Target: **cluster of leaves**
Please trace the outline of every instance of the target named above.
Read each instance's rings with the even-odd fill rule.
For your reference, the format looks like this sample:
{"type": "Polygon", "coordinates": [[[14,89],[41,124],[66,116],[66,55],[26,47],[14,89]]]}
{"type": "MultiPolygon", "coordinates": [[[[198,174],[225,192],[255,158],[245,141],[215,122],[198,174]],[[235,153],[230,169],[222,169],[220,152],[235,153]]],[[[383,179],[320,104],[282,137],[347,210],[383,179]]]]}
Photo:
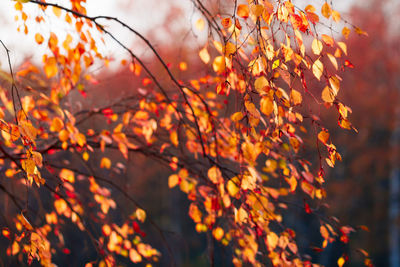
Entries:
{"type": "MultiPolygon", "coordinates": [[[[27,64],[18,72],[9,76],[11,90],[1,89],[1,99],[6,109],[1,114],[2,137],[0,147],[5,173],[23,193],[23,187],[30,191],[36,187],[45,188],[53,204],[34,215],[21,202],[21,197],[11,192],[4,186],[0,187],[13,201],[17,209],[12,226],[3,229],[3,234],[12,241],[7,254],[27,254],[28,263],[37,258],[43,266],[51,266],[54,245],[67,254],[61,229],[67,220],[87,234],[100,257],[97,264],[114,266],[120,257],[129,258],[133,263],[157,261],[161,253],[144,242],[145,233],[140,228],[141,223],[150,222],[163,234],[140,205],[112,180],[102,177],[104,173],[118,173],[126,165],[111,160],[110,152],[119,151],[122,163],[133,153],[140,153],[170,166],[174,173],[168,179],[169,188],[179,187],[190,200],[189,216],[195,221],[197,232],[209,232],[221,245],[233,247],[233,262],[236,267],[246,262],[258,267],[266,264],[303,266],[312,264],[310,258],[301,253],[297,245],[295,231],[285,226],[283,213],[290,204],[318,217],[323,242],[319,251],[335,240],[347,243],[353,228],[341,225],[338,220],[322,216],[319,212],[326,196],[324,188],[324,166],[332,167],[342,158],[330,140],[329,133],[311,107],[315,104],[336,108],[339,126],[346,129],[354,129],[347,117],[352,110],[338,99],[341,81],[340,72],[353,65],[347,60],[347,44],[335,40],[332,24],[342,21],[340,15],[327,1],[318,9],[310,4],[303,9],[288,1],[250,1],[243,3],[226,1],[223,5],[230,15],[214,14],[200,1],[192,1],[203,17],[195,25],[201,30],[207,23],[210,38],[198,54],[208,73],[187,81],[178,79],[151,43],[137,31],[117,18],[105,16],[89,17],[86,12],[84,0],[71,0],[64,6],[43,1],[15,1],[20,29],[27,33],[31,25],[38,24],[45,28],[51,20],[58,20],[67,28],[65,36],[53,31],[35,33],[35,42],[49,48],[43,58],[44,80],[36,66],[27,64]],[[108,106],[74,112],[67,100],[74,90],[86,95],[85,86],[97,81],[84,71],[97,61],[108,65],[108,58],[97,49],[105,36],[118,44],[130,57],[120,63],[142,81],[144,86],[133,95],[108,106]],[[142,40],[152,52],[169,80],[163,81],[126,45],[104,26],[100,21],[113,21],[142,40]],[[112,222],[109,211],[117,208],[110,189],[119,191],[136,207],[122,225],[112,222]],[[301,153],[303,137],[314,131],[320,162],[319,167],[312,166],[301,153]],[[48,93],[42,93],[19,81],[25,78],[46,82],[48,93]],[[91,128],[90,124],[98,116],[103,123],[100,129],[91,128]],[[35,5],[40,12],[26,14],[25,5],[35,5]],[[21,85],[29,89],[29,94],[21,96],[18,89],[21,85]],[[330,31],[330,35],[317,33],[317,26],[330,31]],[[87,221],[94,219],[101,233],[87,221]],[[57,245],[50,241],[50,236],[58,236],[57,245]]],[[[183,72],[191,66],[190,62],[180,62],[179,71],[183,72]]],[[[337,260],[341,267],[348,258],[344,255],[337,260]]],[[[346,23],[360,34],[366,34],[363,30],[346,23]]],[[[351,29],[344,27],[342,32],[346,38],[351,29]]]]}

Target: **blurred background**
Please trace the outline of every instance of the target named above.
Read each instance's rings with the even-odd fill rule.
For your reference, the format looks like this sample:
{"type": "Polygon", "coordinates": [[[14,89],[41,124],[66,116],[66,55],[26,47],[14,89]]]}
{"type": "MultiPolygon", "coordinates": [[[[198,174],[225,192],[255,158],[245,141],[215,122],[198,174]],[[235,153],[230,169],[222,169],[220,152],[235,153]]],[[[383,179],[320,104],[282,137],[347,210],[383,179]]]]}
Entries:
{"type": "MultiPolygon", "coordinates": [[[[296,229],[303,252],[312,255],[317,262],[326,266],[337,266],[336,260],[343,253],[349,254],[349,261],[345,266],[361,266],[363,258],[358,248],[368,251],[375,266],[400,266],[400,219],[399,214],[400,196],[400,149],[400,10],[398,1],[379,1],[375,0],[353,1],[336,0],[339,11],[344,19],[368,32],[368,37],[356,35],[353,31],[346,41],[349,53],[350,68],[341,74],[343,80],[339,98],[352,109],[351,121],[359,133],[344,130],[337,125],[336,113],[321,106],[320,116],[343,158],[341,162],[327,172],[327,201],[330,207],[326,212],[326,216],[336,216],[344,224],[352,226],[359,231],[352,234],[350,243],[346,245],[337,243],[329,244],[326,251],[319,253],[309,248],[322,246],[318,221],[305,214],[303,210],[288,210],[287,224],[296,229]]],[[[191,62],[186,72],[176,72],[179,78],[189,80],[200,73],[207,74],[196,53],[206,42],[207,30],[201,32],[193,26],[200,17],[189,0],[169,1],[109,1],[87,0],[89,15],[113,15],[133,25],[150,39],[174,71],[181,61],[191,62]]],[[[189,201],[177,189],[168,189],[167,181],[169,169],[138,155],[130,160],[124,173],[115,180],[147,209],[157,223],[166,231],[168,240],[172,245],[178,266],[208,266],[207,236],[198,234],[187,214],[189,201]]],[[[78,94],[73,96],[79,104],[91,107],[100,106],[117,99],[142,86],[132,73],[118,68],[120,60],[126,56],[120,49],[106,40],[103,49],[110,55],[111,67],[95,66],[89,72],[99,83],[92,89],[88,89],[86,98],[78,94]]],[[[17,68],[28,60],[39,65],[42,46],[37,48],[38,54],[31,54],[32,49],[27,49],[35,45],[33,36],[27,38],[21,33],[17,34],[15,30],[19,24],[14,21],[11,1],[1,1],[0,38],[11,48],[13,64],[17,68]],[[32,43],[20,42],[21,38],[30,39],[32,43]]],[[[149,226],[146,239],[164,254],[160,267],[170,261],[158,234],[149,226]]],[[[131,43],[150,64],[152,60],[151,55],[135,38],[121,31],[120,35],[124,43],[131,43]]],[[[216,244],[216,266],[231,266],[229,249],[216,244]]],[[[72,255],[58,255],[55,260],[61,263],[73,256],[76,266],[82,265],[87,252],[72,250],[72,255]]],[[[66,239],[67,246],[74,247],[82,243],[79,236],[70,235],[66,239]]],[[[5,55],[1,52],[1,68],[6,69],[5,55]]],[[[124,202],[123,197],[114,192],[114,196],[118,203],[124,202]]],[[[309,152],[310,161],[317,160],[317,154],[309,152]]],[[[128,206],[118,208],[127,214],[131,211],[128,206]]],[[[319,5],[319,1],[297,1],[319,5]]],[[[342,39],[339,28],[336,40],[342,39]]],[[[152,68],[157,72],[157,65],[152,68]]]]}

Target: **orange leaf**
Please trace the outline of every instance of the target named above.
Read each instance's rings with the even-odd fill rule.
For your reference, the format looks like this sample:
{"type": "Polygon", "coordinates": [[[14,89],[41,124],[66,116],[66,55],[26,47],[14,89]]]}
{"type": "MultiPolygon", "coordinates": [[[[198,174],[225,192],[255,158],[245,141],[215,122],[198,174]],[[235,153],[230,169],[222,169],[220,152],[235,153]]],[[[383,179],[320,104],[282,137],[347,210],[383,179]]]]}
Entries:
{"type": "Polygon", "coordinates": [[[249,16],[249,7],[246,5],[242,4],[238,6],[237,10],[237,14],[239,17],[246,18],[249,16]]]}
{"type": "Polygon", "coordinates": [[[331,16],[332,12],[332,10],[330,6],[327,2],[325,2],[322,7],[321,10],[322,15],[327,18],[329,18],[331,16]]]}

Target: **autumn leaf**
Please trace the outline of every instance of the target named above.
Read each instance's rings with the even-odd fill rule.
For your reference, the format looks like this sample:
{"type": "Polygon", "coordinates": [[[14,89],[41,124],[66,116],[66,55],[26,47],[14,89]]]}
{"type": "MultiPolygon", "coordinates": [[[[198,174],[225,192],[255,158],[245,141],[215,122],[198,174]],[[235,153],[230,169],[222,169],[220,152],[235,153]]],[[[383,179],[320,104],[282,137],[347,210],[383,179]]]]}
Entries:
{"type": "Polygon", "coordinates": [[[208,52],[206,47],[204,47],[201,51],[200,49],[199,55],[201,60],[206,64],[210,61],[210,56],[208,52]]]}
{"type": "Polygon", "coordinates": [[[320,55],[321,52],[323,48],[323,45],[321,41],[315,38],[312,43],[312,50],[315,55],[320,55]]]}
{"type": "Polygon", "coordinates": [[[246,18],[249,16],[249,7],[247,5],[241,4],[239,6],[238,4],[237,10],[237,14],[239,17],[246,18]]]}
{"type": "Polygon", "coordinates": [[[329,18],[331,15],[332,14],[332,10],[330,6],[326,1],[322,6],[321,11],[322,15],[327,18],[329,18]]]}
{"type": "Polygon", "coordinates": [[[312,66],[312,70],[315,77],[316,77],[319,81],[323,73],[323,64],[319,59],[315,61],[312,66]]]}

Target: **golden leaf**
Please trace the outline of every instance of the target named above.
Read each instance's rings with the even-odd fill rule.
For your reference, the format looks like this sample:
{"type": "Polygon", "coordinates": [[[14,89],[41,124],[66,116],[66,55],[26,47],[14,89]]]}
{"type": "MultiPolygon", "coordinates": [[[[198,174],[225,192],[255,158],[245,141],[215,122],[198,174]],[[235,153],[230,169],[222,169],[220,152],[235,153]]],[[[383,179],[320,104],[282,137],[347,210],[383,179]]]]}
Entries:
{"type": "Polygon", "coordinates": [[[334,41],[332,37],[328,35],[324,34],[322,34],[322,39],[327,46],[331,46],[331,48],[334,44],[334,41]]]}
{"type": "Polygon", "coordinates": [[[338,69],[338,64],[336,59],[332,54],[328,53],[327,54],[327,55],[332,64],[335,68],[337,71],[338,69]]]}
{"type": "Polygon", "coordinates": [[[53,118],[52,123],[50,127],[50,131],[56,132],[60,132],[64,126],[64,125],[63,121],[58,117],[54,117],[56,118],[53,118]]]}
{"type": "Polygon", "coordinates": [[[312,50],[315,55],[320,55],[321,52],[323,48],[323,45],[321,41],[315,38],[312,43],[312,50]]]}
{"type": "Polygon", "coordinates": [[[32,152],[32,158],[36,165],[40,167],[42,167],[43,163],[42,165],[42,156],[39,152],[33,151],[32,152]]]}
{"type": "Polygon", "coordinates": [[[270,97],[262,97],[260,101],[260,108],[261,112],[268,116],[272,113],[274,109],[274,105],[273,102],[270,97]]]}
{"type": "Polygon", "coordinates": [[[298,105],[302,103],[302,94],[296,90],[294,89],[292,89],[290,95],[291,103],[292,101],[293,105],[298,105]]]}
{"type": "Polygon", "coordinates": [[[224,230],[220,227],[218,227],[213,230],[213,235],[215,239],[219,241],[220,240],[221,240],[224,235],[224,230]]]}
{"type": "Polygon", "coordinates": [[[208,170],[208,176],[211,181],[216,184],[224,182],[223,181],[222,174],[218,167],[214,166],[208,170]]]}
{"type": "Polygon", "coordinates": [[[343,42],[337,42],[337,44],[345,54],[346,56],[347,54],[347,45],[343,42]]]}
{"type": "Polygon", "coordinates": [[[329,135],[330,136],[328,132],[324,130],[323,130],[318,134],[318,138],[322,143],[326,144],[329,139],[329,135]]]}
{"type": "Polygon", "coordinates": [[[264,7],[262,5],[258,4],[251,6],[251,10],[252,14],[254,14],[258,19],[259,15],[260,17],[262,13],[264,9],[264,7]]]}
{"type": "Polygon", "coordinates": [[[340,257],[337,262],[338,266],[341,267],[344,265],[345,261],[346,260],[342,257],[340,257]]]}
{"type": "Polygon", "coordinates": [[[178,175],[177,174],[173,174],[169,176],[168,180],[168,184],[169,188],[172,188],[179,184],[179,180],[180,180],[178,175]]]}
{"type": "Polygon", "coordinates": [[[215,72],[220,73],[224,72],[225,70],[226,63],[224,57],[222,56],[217,56],[214,60],[212,65],[215,72]]]}
{"type": "Polygon", "coordinates": [[[130,260],[134,263],[138,263],[142,261],[142,257],[134,248],[130,248],[129,252],[129,256],[130,260]]]}
{"type": "Polygon", "coordinates": [[[345,26],[342,30],[342,34],[347,40],[350,33],[350,29],[346,27],[345,26]]]}
{"type": "Polygon", "coordinates": [[[230,196],[234,197],[240,190],[240,188],[235,184],[238,183],[238,179],[235,177],[233,178],[227,182],[226,187],[228,192],[230,196]]]}
{"type": "Polygon", "coordinates": [[[204,48],[200,50],[199,55],[200,59],[206,64],[210,61],[210,56],[208,52],[206,47],[204,47],[204,48]]]}
{"type": "Polygon", "coordinates": [[[330,6],[327,2],[325,2],[322,7],[321,10],[322,15],[327,18],[329,18],[331,16],[332,12],[332,10],[330,6]]]}
{"type": "Polygon", "coordinates": [[[140,222],[141,220],[142,224],[145,220],[146,218],[146,213],[143,209],[137,208],[135,212],[136,216],[140,222]]]}
{"type": "Polygon", "coordinates": [[[75,179],[75,176],[73,171],[66,169],[62,169],[60,172],[59,177],[60,175],[60,177],[63,181],[67,181],[71,183],[74,183],[75,179]]]}
{"type": "Polygon", "coordinates": [[[341,17],[340,13],[338,11],[332,10],[332,18],[335,22],[339,22],[341,17]]]}
{"type": "Polygon", "coordinates": [[[111,160],[109,158],[105,157],[104,157],[101,159],[100,166],[102,168],[110,169],[111,165],[111,160]]]}
{"type": "Polygon", "coordinates": [[[199,18],[196,22],[195,24],[197,29],[200,31],[202,31],[204,28],[205,27],[205,23],[203,19],[201,18],[199,18]]]}
{"type": "Polygon", "coordinates": [[[256,90],[260,93],[265,92],[265,90],[261,90],[264,88],[268,86],[269,84],[268,80],[263,76],[259,77],[255,80],[255,81],[254,85],[256,90]]]}
{"type": "Polygon", "coordinates": [[[332,90],[329,86],[327,86],[323,89],[322,94],[322,100],[328,103],[330,103],[334,102],[335,98],[335,96],[336,96],[332,90]]]}
{"type": "Polygon", "coordinates": [[[319,81],[323,73],[323,64],[319,59],[315,61],[312,67],[312,70],[315,77],[316,77],[319,81]]]}
{"type": "Polygon", "coordinates": [[[340,88],[340,83],[339,79],[335,76],[331,76],[329,79],[329,82],[333,91],[333,92],[335,95],[335,97],[338,93],[340,88]]]}

